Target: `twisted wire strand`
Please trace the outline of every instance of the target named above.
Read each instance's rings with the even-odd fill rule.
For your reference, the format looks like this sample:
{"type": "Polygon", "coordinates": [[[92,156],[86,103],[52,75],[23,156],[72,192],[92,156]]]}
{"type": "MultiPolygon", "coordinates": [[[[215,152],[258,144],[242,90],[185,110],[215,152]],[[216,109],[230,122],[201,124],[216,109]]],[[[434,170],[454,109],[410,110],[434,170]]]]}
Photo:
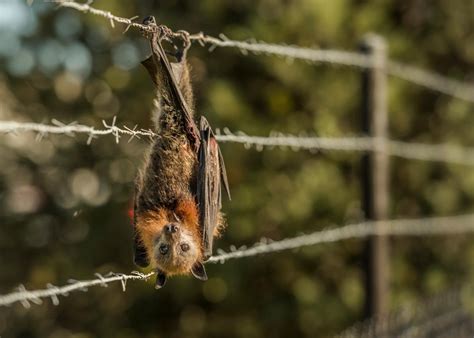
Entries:
{"type": "MultiPolygon", "coordinates": [[[[211,51],[217,47],[230,48],[237,48],[244,54],[251,52],[255,54],[260,54],[275,55],[291,59],[301,59],[311,63],[321,62],[325,62],[365,68],[371,67],[372,62],[370,58],[364,54],[339,50],[324,50],[277,44],[271,44],[263,42],[251,41],[237,41],[228,39],[225,35],[220,34],[218,38],[201,33],[189,34],[189,40],[198,42],[201,46],[210,45],[211,51]]],[[[126,18],[115,16],[110,12],[97,9],[87,4],[81,4],[71,1],[56,1],[60,6],[74,9],[81,12],[94,14],[108,19],[113,27],[115,27],[114,22],[125,24],[127,30],[132,27],[147,31],[151,31],[151,27],[132,21],[137,17],[131,18],[126,18]]],[[[171,35],[179,37],[180,33],[175,33],[167,28],[167,32],[171,35]]]]}
{"type": "Polygon", "coordinates": [[[413,323],[411,327],[407,328],[397,335],[399,338],[422,337],[428,337],[435,332],[442,332],[446,334],[446,331],[456,333],[450,336],[454,337],[459,333],[460,325],[459,320],[463,319],[464,325],[472,326],[472,318],[470,313],[461,306],[458,308],[452,309],[432,317],[421,324],[417,325],[413,323]]]}
{"type": "Polygon", "coordinates": [[[343,137],[339,138],[317,137],[308,137],[291,135],[287,135],[280,133],[273,133],[269,136],[249,136],[242,133],[235,134],[224,128],[224,135],[217,134],[217,137],[220,142],[231,142],[244,144],[248,148],[253,145],[259,152],[265,147],[289,147],[294,150],[301,149],[313,151],[318,150],[332,150],[345,151],[368,152],[376,151],[385,152],[390,155],[402,158],[424,161],[442,162],[449,163],[466,165],[470,166],[474,165],[474,148],[464,147],[448,144],[428,144],[412,142],[406,142],[369,137],[343,137]]]}
{"type": "Polygon", "coordinates": [[[196,35],[191,35],[191,39],[207,44],[212,44],[211,50],[216,47],[238,48],[245,56],[250,52],[257,55],[261,54],[277,56],[292,60],[297,59],[303,60],[309,63],[326,63],[363,68],[370,68],[373,64],[372,59],[368,56],[360,53],[341,50],[321,49],[303,47],[262,42],[237,41],[228,39],[224,34],[219,34],[220,39],[201,34],[196,35]]]}
{"type": "Polygon", "coordinates": [[[440,75],[439,74],[416,67],[398,62],[394,61],[389,61],[387,65],[387,72],[391,75],[426,88],[446,94],[468,102],[474,102],[474,85],[466,83],[440,75]]]}
{"type": "MultiPolygon", "coordinates": [[[[344,240],[362,238],[377,235],[410,236],[426,236],[474,233],[474,214],[457,216],[429,218],[362,222],[357,224],[351,224],[335,228],[323,230],[277,241],[272,241],[268,239],[263,239],[250,248],[244,246],[239,248],[231,246],[229,253],[218,249],[218,254],[209,259],[207,263],[223,263],[232,259],[238,259],[310,246],[319,244],[336,242],[344,240]]],[[[42,304],[42,299],[50,298],[55,306],[59,304],[59,296],[65,296],[74,291],[87,291],[89,287],[96,286],[106,287],[109,283],[120,281],[125,292],[127,280],[148,280],[154,273],[143,274],[135,271],[128,275],[124,274],[110,273],[106,277],[96,273],[97,279],[82,281],[70,280],[71,284],[59,287],[49,284],[46,289],[36,290],[28,290],[22,285],[14,292],[0,296],[0,306],[7,306],[19,302],[28,309],[33,304],[42,304]]]]}
{"type": "Polygon", "coordinates": [[[294,150],[319,150],[324,149],[329,150],[352,151],[372,151],[376,147],[374,138],[368,137],[342,137],[338,138],[324,137],[313,137],[290,135],[277,132],[273,132],[268,136],[249,136],[242,132],[234,133],[225,128],[222,135],[218,129],[216,136],[219,142],[227,143],[229,142],[243,144],[247,148],[254,146],[259,152],[266,147],[270,148],[277,147],[284,148],[288,147],[294,150]]]}
{"type": "MultiPolygon", "coordinates": [[[[248,149],[254,146],[257,151],[261,151],[265,148],[289,148],[295,151],[300,150],[307,150],[313,152],[320,150],[367,152],[377,151],[384,152],[391,156],[422,161],[432,161],[472,166],[474,165],[474,148],[445,144],[429,144],[386,140],[369,137],[342,137],[338,138],[322,137],[313,137],[289,135],[273,131],[269,136],[249,136],[242,132],[233,133],[225,127],[222,132],[216,129],[216,137],[219,142],[227,142],[243,144],[248,149]]],[[[116,126],[115,116],[110,124],[103,120],[104,129],[97,129],[93,127],[75,123],[67,124],[54,119],[52,125],[9,121],[0,121],[0,133],[11,133],[16,134],[29,131],[36,132],[39,140],[49,134],[63,134],[71,136],[78,134],[84,134],[88,135],[87,143],[90,144],[93,139],[99,136],[112,135],[118,144],[121,136],[130,136],[129,141],[142,136],[151,137],[159,137],[151,130],[132,128],[125,126],[121,128],[116,126]]]]}
{"type": "Polygon", "coordinates": [[[433,296],[423,302],[410,302],[399,309],[393,311],[383,316],[370,318],[351,326],[340,333],[337,337],[341,338],[368,337],[380,336],[385,337],[429,337],[434,332],[439,333],[441,329],[445,336],[462,336],[461,332],[471,327],[471,317],[467,308],[463,306],[462,295],[464,290],[458,286],[448,291],[438,295],[433,296]]]}
{"type": "Polygon", "coordinates": [[[474,148],[470,147],[463,147],[447,144],[435,144],[435,145],[419,143],[395,141],[392,140],[387,142],[387,153],[393,156],[401,158],[423,161],[440,162],[471,166],[474,166],[474,148]]]}
{"type": "MultiPolygon", "coordinates": [[[[452,217],[372,222],[365,222],[316,232],[275,242],[264,240],[249,248],[232,249],[228,252],[219,251],[218,255],[211,258],[209,263],[223,263],[228,260],[241,258],[299,248],[307,246],[375,235],[413,236],[470,233],[474,231],[474,215],[465,215],[452,217]]],[[[306,138],[291,136],[261,137],[228,134],[218,136],[219,140],[225,142],[236,142],[261,146],[285,146],[302,149],[330,149],[368,151],[384,149],[393,155],[402,157],[470,164],[474,164],[474,151],[454,146],[415,144],[392,141],[382,141],[365,137],[333,139],[327,138],[306,138]]],[[[229,40],[223,35],[217,38],[198,33],[189,38],[202,44],[210,44],[211,48],[220,47],[232,47],[248,53],[277,55],[292,59],[301,59],[310,62],[327,62],[364,68],[372,67],[373,63],[370,57],[357,53],[334,50],[320,50],[256,42],[250,42],[229,40]]],[[[71,284],[59,287],[49,284],[45,290],[27,290],[23,285],[15,292],[0,296],[0,306],[7,306],[20,301],[24,307],[30,307],[31,303],[41,304],[43,298],[50,298],[56,306],[59,302],[58,296],[66,296],[71,292],[80,290],[84,291],[93,286],[106,286],[110,283],[120,281],[125,292],[127,280],[146,280],[155,273],[144,274],[133,272],[129,275],[112,273],[105,277],[97,273],[98,279],[82,281],[71,281],[71,284]]],[[[111,126],[104,123],[105,130],[77,124],[63,125],[58,121],[55,126],[31,123],[0,122],[0,132],[36,131],[39,135],[84,133],[89,135],[88,143],[93,137],[103,135],[113,135],[119,141],[120,135],[125,134],[132,137],[147,136],[157,136],[151,131],[115,127],[115,117],[111,126]]],[[[465,100],[474,102],[474,87],[429,71],[391,61],[388,65],[388,73],[417,84],[465,100]]],[[[107,18],[114,28],[114,22],[125,24],[128,28],[133,27],[148,30],[146,26],[133,22],[134,18],[124,18],[118,17],[109,12],[96,9],[87,4],[80,4],[73,2],[61,2],[60,5],[107,18]]]]}
{"type": "Polygon", "coordinates": [[[324,243],[337,242],[343,240],[368,237],[373,235],[398,236],[421,236],[432,235],[470,233],[474,231],[474,214],[469,214],[460,216],[394,220],[378,221],[371,221],[355,224],[351,224],[336,228],[324,230],[278,241],[272,242],[266,239],[250,248],[245,248],[228,252],[224,252],[218,249],[218,255],[210,258],[208,262],[213,263],[222,263],[228,260],[287,250],[324,243]]]}
{"type": "MultiPolygon", "coordinates": [[[[189,35],[189,39],[203,45],[210,45],[210,50],[220,47],[234,48],[239,49],[245,56],[249,52],[256,54],[262,54],[278,56],[290,59],[297,59],[312,63],[327,63],[364,68],[370,68],[375,66],[374,62],[370,56],[357,52],[352,52],[340,50],[327,50],[261,42],[253,40],[245,41],[231,40],[221,33],[218,38],[201,33],[189,35]]],[[[387,63],[387,73],[391,75],[432,90],[470,102],[474,102],[474,85],[455,80],[432,71],[390,60],[387,63]]],[[[125,31],[132,27],[150,31],[151,27],[132,21],[138,17],[128,18],[119,17],[108,11],[100,10],[90,6],[90,3],[80,4],[73,1],[56,1],[60,6],[74,9],[81,12],[94,14],[108,19],[111,25],[115,27],[114,22],[126,25],[125,31]]],[[[167,28],[169,34],[175,36],[181,36],[179,32],[175,33],[167,28]]]]}
{"type": "Polygon", "coordinates": [[[55,306],[59,304],[59,300],[58,296],[68,296],[69,293],[75,291],[87,291],[89,287],[96,286],[100,286],[107,287],[109,283],[120,281],[124,292],[126,289],[126,282],[129,280],[146,280],[154,274],[154,273],[143,274],[138,272],[133,272],[129,275],[116,273],[110,273],[105,277],[96,273],[97,279],[80,281],[70,280],[70,284],[60,287],[49,284],[46,289],[36,290],[28,290],[22,285],[18,286],[18,291],[0,296],[0,306],[8,306],[19,301],[26,308],[30,307],[31,303],[39,305],[42,304],[42,299],[46,298],[50,298],[55,306]]]}
{"type": "Polygon", "coordinates": [[[38,123],[7,121],[0,121],[0,133],[7,133],[17,134],[20,132],[25,132],[30,131],[38,133],[38,140],[49,134],[64,134],[69,136],[73,136],[76,134],[87,134],[89,137],[87,141],[87,145],[91,143],[93,139],[99,136],[109,135],[113,135],[118,143],[121,135],[129,135],[130,137],[129,141],[135,138],[140,138],[140,136],[157,137],[158,135],[151,130],[137,129],[137,126],[130,128],[126,126],[120,128],[116,126],[116,117],[114,117],[110,126],[104,119],[102,122],[105,129],[97,129],[93,127],[79,124],[75,122],[67,124],[64,123],[55,119],[52,120],[52,125],[38,123]]]}

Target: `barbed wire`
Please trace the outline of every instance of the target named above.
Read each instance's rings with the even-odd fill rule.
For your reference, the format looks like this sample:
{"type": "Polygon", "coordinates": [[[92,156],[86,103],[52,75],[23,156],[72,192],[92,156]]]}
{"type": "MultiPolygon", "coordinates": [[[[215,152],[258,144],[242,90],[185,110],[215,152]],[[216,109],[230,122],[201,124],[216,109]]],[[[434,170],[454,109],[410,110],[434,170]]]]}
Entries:
{"type": "MultiPolygon", "coordinates": [[[[251,247],[243,246],[239,248],[231,246],[229,252],[217,249],[217,255],[210,258],[207,263],[224,263],[229,260],[242,258],[277,252],[325,243],[331,243],[351,239],[364,238],[375,235],[410,236],[418,236],[474,233],[474,214],[457,216],[428,218],[360,222],[356,224],[351,224],[335,228],[323,230],[277,241],[263,238],[251,247]]],[[[126,281],[131,280],[148,280],[155,272],[144,274],[135,271],[130,274],[110,273],[106,277],[96,273],[97,279],[83,281],[71,280],[69,285],[59,287],[48,283],[47,289],[35,290],[28,290],[21,284],[15,292],[0,296],[0,306],[8,306],[18,302],[28,309],[33,304],[42,304],[42,299],[50,298],[55,306],[59,304],[59,296],[66,296],[73,291],[87,291],[90,286],[106,286],[110,283],[121,281],[123,291],[126,291],[126,281]]]]}
{"type": "Polygon", "coordinates": [[[140,136],[154,137],[159,136],[151,130],[137,129],[137,126],[130,128],[126,126],[120,128],[116,126],[116,115],[109,126],[105,120],[101,121],[105,129],[97,129],[93,127],[79,124],[77,122],[73,122],[66,124],[56,119],[52,119],[52,125],[26,122],[6,121],[0,121],[0,133],[8,133],[17,134],[20,132],[32,131],[37,133],[37,139],[40,140],[45,136],[49,134],[64,134],[69,136],[73,136],[76,134],[87,134],[88,136],[87,144],[91,143],[93,139],[99,136],[109,135],[113,135],[118,143],[121,135],[130,135],[129,142],[134,138],[140,138],[140,136]]]}
{"type": "Polygon", "coordinates": [[[145,274],[134,271],[129,275],[117,273],[110,273],[106,276],[96,273],[97,279],[81,281],[73,280],[69,280],[70,284],[60,287],[48,284],[46,289],[28,291],[23,285],[18,286],[18,291],[8,294],[0,296],[0,306],[8,306],[19,301],[26,308],[30,308],[32,303],[38,305],[42,304],[44,298],[50,298],[54,305],[59,305],[59,300],[58,296],[68,296],[69,293],[75,291],[88,291],[88,288],[94,286],[100,286],[107,287],[109,283],[120,281],[122,285],[122,290],[126,292],[126,282],[129,280],[146,280],[154,274],[154,273],[145,274]]]}
{"type": "Polygon", "coordinates": [[[302,150],[316,151],[321,150],[357,151],[362,152],[374,150],[377,146],[374,138],[368,137],[343,137],[337,138],[327,137],[301,136],[286,134],[279,132],[271,132],[269,136],[250,136],[241,131],[236,133],[231,132],[227,127],[222,130],[216,128],[216,136],[219,142],[226,143],[230,142],[243,144],[247,150],[253,147],[258,151],[261,151],[265,148],[289,148],[295,151],[302,150]]]}
{"type": "MultiPolygon", "coordinates": [[[[201,33],[189,34],[189,40],[198,42],[201,46],[210,45],[211,51],[218,47],[239,49],[245,56],[249,52],[256,54],[263,54],[280,56],[290,59],[299,59],[313,63],[324,62],[366,68],[371,67],[372,62],[369,57],[360,53],[350,52],[339,50],[325,50],[277,44],[271,44],[254,40],[246,41],[229,40],[224,34],[220,34],[218,38],[201,33]]],[[[80,4],[72,1],[56,1],[60,6],[74,9],[85,13],[89,13],[108,18],[113,28],[115,22],[126,25],[125,31],[132,27],[147,31],[151,30],[150,26],[144,25],[133,21],[136,17],[130,19],[116,16],[110,12],[97,9],[93,7],[88,3],[84,4],[80,4]]],[[[167,32],[171,35],[180,37],[180,34],[167,29],[167,32]]]]}
{"type": "Polygon", "coordinates": [[[396,236],[414,236],[465,233],[470,232],[474,232],[474,214],[457,216],[394,220],[378,221],[370,221],[346,225],[341,227],[319,231],[310,234],[306,234],[296,237],[273,242],[271,240],[265,239],[250,248],[243,247],[239,249],[232,247],[232,252],[225,252],[218,249],[218,255],[210,258],[208,262],[213,263],[223,263],[228,260],[293,249],[324,243],[336,242],[343,240],[368,237],[373,235],[396,236]]]}
{"type": "Polygon", "coordinates": [[[253,146],[260,151],[265,147],[289,147],[294,150],[304,149],[309,151],[328,150],[367,152],[376,151],[385,152],[390,155],[402,158],[425,161],[431,161],[460,164],[469,166],[474,165],[474,148],[457,146],[448,144],[429,144],[388,140],[370,137],[343,137],[339,138],[319,137],[311,137],[288,135],[276,132],[271,133],[269,137],[263,136],[249,136],[241,132],[235,134],[224,128],[224,135],[218,134],[217,137],[220,142],[232,142],[244,144],[248,148],[253,146]]]}
{"type": "MultiPolygon", "coordinates": [[[[314,152],[322,150],[340,151],[369,152],[376,151],[385,152],[389,155],[407,159],[448,163],[472,166],[474,165],[474,148],[458,146],[447,144],[428,144],[390,140],[368,137],[314,137],[290,135],[272,131],[269,136],[250,136],[242,132],[233,133],[227,127],[222,130],[216,129],[217,141],[243,144],[247,150],[253,147],[259,152],[266,148],[289,148],[294,151],[303,150],[314,152]]],[[[149,129],[139,129],[136,125],[132,128],[125,126],[121,128],[116,126],[116,116],[109,125],[106,121],[101,121],[105,129],[99,129],[74,122],[66,124],[53,118],[51,125],[36,123],[9,121],[0,121],[0,133],[14,133],[31,131],[37,133],[37,140],[40,140],[49,134],[64,134],[70,136],[77,134],[88,134],[87,144],[90,144],[93,139],[99,136],[112,135],[118,143],[122,135],[130,136],[128,141],[143,136],[153,138],[159,135],[149,129]]]]}
{"type": "MultiPolygon", "coordinates": [[[[296,59],[303,60],[310,63],[327,63],[364,68],[370,68],[375,66],[371,57],[362,53],[339,50],[319,49],[268,43],[254,40],[244,41],[238,41],[229,39],[221,33],[218,38],[200,33],[189,35],[190,40],[198,42],[203,46],[210,45],[211,51],[218,47],[237,48],[246,56],[249,52],[256,54],[263,54],[283,57],[291,60],[296,59]]],[[[387,73],[391,75],[435,91],[470,102],[474,102],[474,85],[466,83],[417,67],[390,60],[387,63],[387,73]]],[[[80,4],[73,1],[56,1],[60,6],[74,9],[85,13],[89,13],[107,18],[112,26],[115,27],[114,22],[126,25],[125,31],[132,27],[149,31],[151,27],[132,21],[138,17],[128,18],[118,17],[108,11],[100,10],[90,6],[90,3],[80,4]]],[[[167,29],[170,35],[180,36],[180,34],[167,29]]]]}
{"type": "Polygon", "coordinates": [[[463,295],[465,291],[471,289],[470,283],[463,286],[459,285],[449,290],[437,295],[433,295],[421,302],[409,302],[402,307],[382,316],[373,317],[353,325],[336,336],[340,338],[377,337],[431,337],[434,333],[439,334],[444,337],[465,337],[472,336],[474,328],[472,321],[473,317],[463,300],[463,295]]]}
{"type": "Polygon", "coordinates": [[[436,73],[398,62],[389,60],[387,64],[387,70],[388,74],[430,89],[436,91],[470,102],[474,102],[474,85],[466,83],[446,77],[436,73]]]}
{"type": "Polygon", "coordinates": [[[387,152],[389,155],[401,158],[423,161],[439,162],[457,164],[470,166],[474,166],[474,148],[468,147],[464,147],[448,144],[429,144],[410,142],[404,142],[391,140],[386,142],[387,152]]]}

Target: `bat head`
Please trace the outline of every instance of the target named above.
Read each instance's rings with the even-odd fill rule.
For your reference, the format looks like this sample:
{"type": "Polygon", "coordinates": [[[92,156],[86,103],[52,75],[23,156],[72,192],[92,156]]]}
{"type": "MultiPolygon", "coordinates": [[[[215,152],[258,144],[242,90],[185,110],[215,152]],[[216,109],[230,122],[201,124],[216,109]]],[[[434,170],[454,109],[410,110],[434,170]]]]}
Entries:
{"type": "Polygon", "coordinates": [[[201,262],[201,247],[199,242],[197,242],[195,236],[186,227],[183,223],[177,221],[166,224],[163,228],[161,232],[156,238],[153,251],[153,258],[157,267],[158,275],[156,287],[158,288],[164,285],[166,279],[166,275],[177,274],[186,274],[190,272],[197,278],[201,280],[206,280],[207,276],[204,267],[201,262]]]}
{"type": "Polygon", "coordinates": [[[195,202],[192,199],[180,201],[174,210],[164,209],[148,212],[138,215],[136,227],[151,263],[156,267],[157,275],[156,288],[160,288],[165,284],[167,276],[179,274],[191,274],[202,281],[207,279],[206,272],[202,263],[203,257],[202,241],[199,228],[197,209],[195,202]]]}

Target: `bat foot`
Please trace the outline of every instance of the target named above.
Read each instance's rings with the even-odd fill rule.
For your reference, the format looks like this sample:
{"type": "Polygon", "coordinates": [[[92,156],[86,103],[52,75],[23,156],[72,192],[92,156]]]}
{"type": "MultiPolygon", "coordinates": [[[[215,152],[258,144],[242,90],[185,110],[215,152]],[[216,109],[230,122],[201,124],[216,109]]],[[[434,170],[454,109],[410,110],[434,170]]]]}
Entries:
{"type": "Polygon", "coordinates": [[[178,49],[175,56],[178,62],[181,62],[186,59],[187,53],[191,45],[190,35],[188,31],[180,30],[176,32],[178,33],[183,43],[182,47],[181,48],[174,46],[178,49]]]}
{"type": "Polygon", "coordinates": [[[196,278],[202,281],[207,281],[208,278],[207,275],[206,271],[202,262],[196,262],[193,266],[191,270],[192,275],[196,278]]]}
{"type": "MultiPolygon", "coordinates": [[[[159,33],[159,40],[165,40],[171,44],[175,50],[174,52],[165,51],[167,54],[176,58],[177,62],[180,63],[186,59],[187,52],[191,45],[190,35],[188,31],[180,30],[175,33],[170,29],[163,25],[158,25],[154,16],[147,16],[142,21],[143,25],[149,26],[155,28],[159,33]],[[171,38],[179,38],[182,42],[182,46],[178,46],[171,38]]],[[[142,29],[142,33],[146,39],[150,39],[154,33],[144,29],[142,29]]]]}
{"type": "Polygon", "coordinates": [[[145,25],[152,25],[152,24],[156,25],[156,20],[154,16],[148,16],[144,18],[142,22],[145,25]]]}
{"type": "Polygon", "coordinates": [[[162,271],[158,269],[156,272],[157,274],[156,278],[155,287],[156,290],[160,289],[165,285],[167,278],[166,274],[162,271]]]}
{"type": "MultiPolygon", "coordinates": [[[[144,25],[155,28],[157,28],[156,20],[154,16],[148,16],[144,18],[142,22],[143,24],[144,25]]],[[[151,39],[155,33],[155,29],[152,31],[144,29],[140,29],[141,32],[143,36],[147,39],[151,39]]]]}
{"type": "Polygon", "coordinates": [[[165,51],[167,55],[174,57],[178,63],[182,63],[185,59],[186,61],[187,53],[191,45],[190,35],[188,31],[181,30],[174,33],[170,32],[165,34],[164,38],[169,42],[174,50],[173,52],[169,51],[165,51]],[[181,46],[167,36],[167,34],[172,34],[172,37],[179,39],[183,42],[181,46]]]}

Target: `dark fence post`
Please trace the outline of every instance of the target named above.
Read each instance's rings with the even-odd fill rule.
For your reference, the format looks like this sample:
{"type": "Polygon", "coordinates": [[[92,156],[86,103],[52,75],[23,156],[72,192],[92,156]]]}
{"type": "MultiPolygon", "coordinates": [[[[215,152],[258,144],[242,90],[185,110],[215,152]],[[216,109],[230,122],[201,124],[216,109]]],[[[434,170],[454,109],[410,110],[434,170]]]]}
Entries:
{"type": "MultiPolygon", "coordinates": [[[[387,98],[387,79],[386,72],[387,54],[385,41],[381,37],[374,35],[368,35],[363,41],[361,48],[363,53],[372,58],[373,66],[363,72],[362,88],[363,92],[363,132],[376,139],[376,146],[373,152],[364,155],[362,168],[363,182],[363,206],[366,218],[370,220],[380,220],[387,219],[389,204],[389,159],[385,150],[388,133],[387,98]]],[[[377,318],[387,314],[389,298],[389,245],[387,235],[377,235],[369,238],[367,250],[366,309],[366,315],[377,318]]]]}

